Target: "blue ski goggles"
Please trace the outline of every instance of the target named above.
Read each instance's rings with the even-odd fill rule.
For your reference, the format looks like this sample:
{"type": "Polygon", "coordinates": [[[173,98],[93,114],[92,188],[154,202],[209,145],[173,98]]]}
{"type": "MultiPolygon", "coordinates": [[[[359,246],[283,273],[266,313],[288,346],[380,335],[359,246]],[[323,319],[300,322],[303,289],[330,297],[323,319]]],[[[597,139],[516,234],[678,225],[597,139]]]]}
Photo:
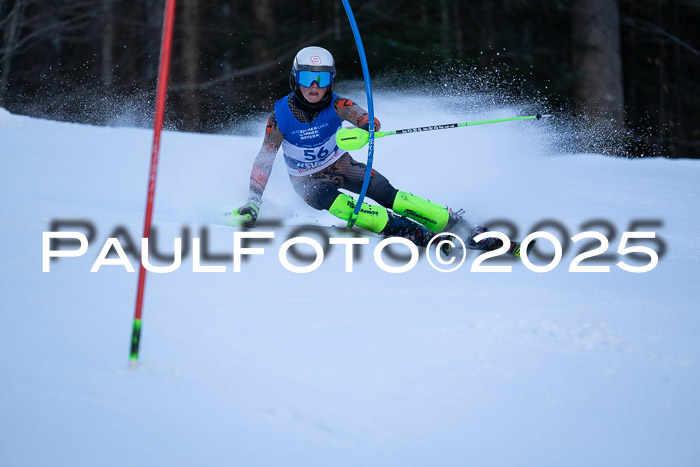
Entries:
{"type": "Polygon", "coordinates": [[[334,73],[326,71],[296,71],[296,82],[300,85],[306,87],[311,87],[312,83],[316,82],[319,88],[323,88],[328,86],[333,82],[334,73]]]}

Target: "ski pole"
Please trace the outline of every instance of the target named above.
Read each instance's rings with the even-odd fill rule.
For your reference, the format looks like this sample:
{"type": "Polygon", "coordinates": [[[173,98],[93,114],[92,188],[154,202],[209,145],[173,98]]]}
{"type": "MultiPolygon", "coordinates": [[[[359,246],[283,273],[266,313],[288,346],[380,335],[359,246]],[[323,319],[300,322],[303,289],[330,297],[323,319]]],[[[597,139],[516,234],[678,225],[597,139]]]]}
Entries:
{"type": "MultiPolygon", "coordinates": [[[[489,120],[470,122],[456,123],[435,125],[389,131],[380,131],[374,132],[374,138],[380,138],[386,136],[436,130],[455,128],[505,122],[521,120],[534,119],[538,120],[545,117],[552,117],[548,114],[542,115],[538,113],[536,115],[489,120]]],[[[341,128],[336,134],[336,142],[339,148],[345,150],[358,150],[365,146],[369,140],[369,132],[360,128],[341,128]]]]}

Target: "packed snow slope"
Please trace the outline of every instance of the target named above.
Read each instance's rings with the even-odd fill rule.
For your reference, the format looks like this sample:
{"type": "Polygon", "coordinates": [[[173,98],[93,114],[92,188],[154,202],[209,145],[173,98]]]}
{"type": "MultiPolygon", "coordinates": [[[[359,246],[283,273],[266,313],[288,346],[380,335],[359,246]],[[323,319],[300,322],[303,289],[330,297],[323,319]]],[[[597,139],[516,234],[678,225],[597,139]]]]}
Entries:
{"type": "MultiPolygon", "coordinates": [[[[122,245],[141,236],[152,134],[144,129],[97,127],[32,119],[0,110],[2,263],[0,333],[0,465],[8,467],[46,465],[86,466],[159,465],[486,466],[697,465],[700,460],[700,317],[698,283],[700,268],[700,161],[614,158],[593,154],[563,154],[567,136],[546,122],[529,121],[388,137],[376,141],[375,167],[398,188],[465,211],[472,222],[511,221],[522,239],[542,220],[558,221],[568,232],[542,226],[562,241],[590,229],[609,236],[608,258],[582,261],[583,266],[610,266],[610,272],[568,272],[581,243],[570,247],[555,270],[536,274],[519,261],[486,261],[484,265],[511,265],[512,272],[471,272],[475,251],[455,273],[438,273],[423,256],[415,267],[402,275],[385,272],[372,259],[379,238],[368,237],[351,272],[345,272],[345,250],[335,245],[317,270],[300,275],[283,268],[277,255],[295,225],[342,226],[327,213],[312,210],[293,191],[278,155],[255,232],[274,232],[272,242],[251,241],[265,252],[243,261],[241,272],[232,272],[233,228],[222,224],[219,212],[245,201],[251,164],[262,142],[264,120],[254,136],[164,133],[154,213],[159,251],[172,254],[175,237],[208,235],[208,252],[222,257],[205,264],[226,266],[226,272],[194,272],[191,250],[176,272],[147,275],[140,367],[126,368],[138,275],[111,264],[89,272],[108,237],[116,231],[122,245]],[[42,235],[59,219],[83,220],[96,230],[85,255],[51,261],[50,272],[42,272],[42,235]],[[634,260],[617,252],[623,231],[654,231],[657,239],[643,243],[663,255],[652,272],[631,274],[615,265],[620,260],[638,266],[649,262],[649,256],[634,260]]],[[[375,107],[384,129],[517,116],[519,108],[454,109],[444,101],[414,95],[377,93],[375,107]]],[[[546,240],[537,241],[543,254],[554,250],[546,240]]],[[[312,261],[289,257],[301,267],[312,261]]],[[[89,233],[84,226],[60,228],[89,233]]],[[[364,162],[365,150],[352,154],[364,162]]]]}

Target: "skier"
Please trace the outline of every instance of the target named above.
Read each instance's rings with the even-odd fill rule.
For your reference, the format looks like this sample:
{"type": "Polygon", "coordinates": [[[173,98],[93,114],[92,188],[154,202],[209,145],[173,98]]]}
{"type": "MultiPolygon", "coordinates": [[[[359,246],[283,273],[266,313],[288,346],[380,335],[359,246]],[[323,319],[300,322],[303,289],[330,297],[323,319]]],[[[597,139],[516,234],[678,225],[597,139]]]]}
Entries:
{"type": "MultiPolygon", "coordinates": [[[[263,194],[278,150],[281,145],[292,186],[308,205],[318,210],[325,210],[345,221],[349,220],[356,206],[355,199],[338,189],[359,193],[362,186],[366,165],[353,159],[350,154],[339,149],[335,141],[335,135],[344,120],[364,130],[369,130],[369,113],[349,99],[339,96],[332,91],[336,69],[331,52],[314,45],[300,50],[295,57],[289,79],[292,92],[274,104],[274,110],[269,117],[262,147],[254,162],[250,178],[248,202],[231,213],[237,224],[251,226],[258,216],[263,194]]],[[[380,206],[363,203],[355,224],[365,229],[388,237],[395,236],[407,238],[419,246],[426,246],[436,233],[447,231],[455,233],[464,239],[471,248],[493,250],[502,246],[501,240],[493,237],[477,242],[472,241],[474,236],[488,229],[468,223],[460,214],[464,211],[454,212],[446,207],[393,187],[386,177],[372,169],[366,196],[377,202],[380,206]]],[[[518,255],[519,245],[513,242],[509,253],[518,255]]],[[[375,130],[379,130],[380,122],[375,118],[375,130]]]]}

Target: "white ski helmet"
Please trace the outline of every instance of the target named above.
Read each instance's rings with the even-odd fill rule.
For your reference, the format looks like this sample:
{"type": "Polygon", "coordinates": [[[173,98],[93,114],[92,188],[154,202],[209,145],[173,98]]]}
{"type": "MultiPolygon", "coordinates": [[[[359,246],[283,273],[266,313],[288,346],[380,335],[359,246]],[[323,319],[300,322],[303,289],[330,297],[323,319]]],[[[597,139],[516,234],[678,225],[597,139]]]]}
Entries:
{"type": "Polygon", "coordinates": [[[299,86],[302,85],[308,88],[315,81],[319,87],[329,87],[328,91],[332,93],[333,84],[336,70],[333,56],[329,51],[323,48],[315,46],[311,46],[300,50],[295,57],[289,79],[291,89],[295,92],[299,91],[299,86]]]}

